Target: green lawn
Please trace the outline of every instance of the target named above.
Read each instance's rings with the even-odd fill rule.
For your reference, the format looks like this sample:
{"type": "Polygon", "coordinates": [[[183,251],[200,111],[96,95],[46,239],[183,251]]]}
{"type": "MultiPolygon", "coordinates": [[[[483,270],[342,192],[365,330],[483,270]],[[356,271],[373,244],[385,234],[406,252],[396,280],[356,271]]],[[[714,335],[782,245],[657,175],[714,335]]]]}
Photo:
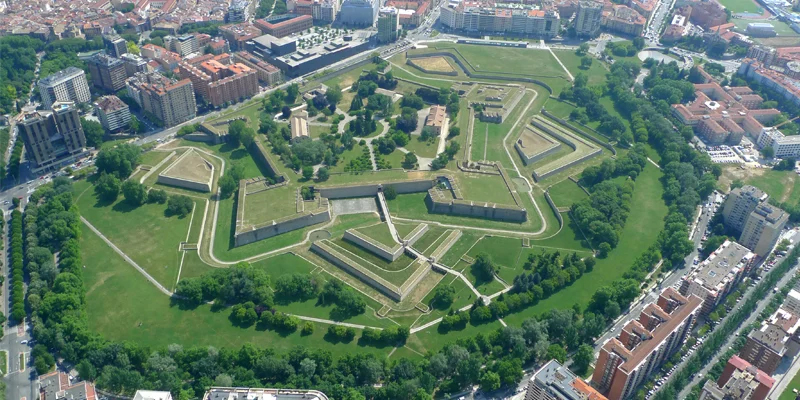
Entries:
{"type": "MultiPolygon", "coordinates": [[[[798,37],[800,34],[796,32],[787,24],[778,20],[748,19],[741,19],[737,18],[730,21],[735,24],[737,28],[744,31],[749,23],[768,23],[772,25],[779,37],[798,37]]],[[[752,0],[725,0],[730,1],[748,3],[752,4],[752,6],[760,8],[752,0]]]]}
{"type": "MultiPolygon", "coordinates": [[[[77,200],[81,215],[140,266],[167,288],[172,288],[176,281],[180,260],[179,243],[186,240],[191,216],[183,218],[165,215],[166,204],[148,204],[135,208],[128,205],[121,196],[115,203],[109,204],[98,201],[91,186],[77,200]]],[[[202,208],[196,206],[194,223],[200,223],[202,216],[202,208]]]]}
{"type": "Polygon", "coordinates": [[[244,224],[256,226],[278,219],[291,216],[297,214],[296,193],[295,189],[289,185],[285,185],[278,187],[251,194],[245,196],[244,224]]]}
{"type": "Polygon", "coordinates": [[[743,180],[744,184],[752,185],[766,192],[772,198],[781,202],[790,202],[796,204],[800,203],[800,177],[793,171],[785,171],[763,170],[743,180]]]}
{"type": "Polygon", "coordinates": [[[419,224],[411,223],[412,224],[399,223],[395,223],[395,228],[401,238],[405,238],[415,229],[416,229],[419,224]]]}
{"type": "Polygon", "coordinates": [[[392,248],[397,244],[392,236],[386,223],[381,223],[357,229],[357,231],[368,237],[373,239],[380,243],[392,248]]]}
{"type": "Polygon", "coordinates": [[[329,167],[330,172],[344,172],[344,169],[349,163],[352,160],[358,159],[363,153],[363,146],[356,143],[352,150],[346,150],[342,153],[339,156],[338,162],[335,166],[329,167]]]}
{"type": "Polygon", "coordinates": [[[430,314],[423,314],[412,326],[419,326],[446,315],[450,309],[456,310],[470,304],[475,301],[476,296],[469,288],[463,280],[457,277],[450,275],[445,275],[437,286],[452,286],[455,291],[453,303],[449,306],[445,306],[432,303],[436,288],[428,294],[422,302],[431,308],[430,314]]]}
{"type": "Polygon", "coordinates": [[[581,61],[582,57],[575,54],[575,52],[571,50],[552,50],[558,58],[570,72],[574,77],[579,73],[587,74],[589,86],[596,85],[604,82],[607,71],[604,67],[601,61],[589,56],[593,61],[591,66],[587,69],[581,69],[581,61]]]}
{"type": "Polygon", "coordinates": [[[515,205],[512,195],[504,181],[500,175],[472,174],[460,174],[458,180],[459,187],[465,200],[481,202],[491,202],[499,204],[511,205],[515,205]]]}
{"type": "Polygon", "coordinates": [[[355,352],[386,355],[390,350],[356,345],[356,341],[349,343],[332,343],[324,340],[327,324],[315,324],[314,334],[302,337],[299,332],[283,334],[254,327],[244,328],[233,326],[228,318],[230,312],[226,309],[212,311],[209,305],[203,305],[193,309],[184,309],[181,305],[172,303],[169,297],[159,292],[154,286],[110,249],[100,238],[86,227],[82,228],[81,243],[86,268],[83,273],[87,292],[86,298],[89,326],[105,338],[117,341],[133,341],[148,346],[158,348],[174,343],[190,346],[208,346],[238,348],[244,343],[252,343],[257,346],[283,352],[299,345],[330,350],[335,358],[355,352]]]}
{"type": "Polygon", "coordinates": [[[432,244],[447,230],[439,227],[429,226],[429,229],[414,243],[413,247],[419,251],[423,251],[427,249],[432,244]]]}
{"type": "Polygon", "coordinates": [[[332,243],[370,263],[378,268],[374,268],[367,264],[361,263],[363,267],[371,270],[371,271],[395,285],[400,286],[411,276],[416,269],[414,263],[414,259],[404,254],[394,261],[389,262],[358,246],[347,241],[339,239],[331,240],[332,243]]]}
{"type": "Polygon", "coordinates": [[[800,390],[800,373],[796,373],[792,378],[790,382],[781,394],[778,400],[795,400],[797,396],[793,391],[794,388],[800,390]]]}
{"type": "Polygon", "coordinates": [[[7,373],[8,369],[8,355],[6,351],[0,351],[0,373],[5,374],[7,373]]]}
{"type": "MultiPolygon", "coordinates": [[[[728,9],[734,14],[739,13],[761,13],[761,8],[755,1],[751,0],[720,0],[720,3],[728,9]]],[[[735,18],[732,22],[736,22],[735,18]]]]}
{"type": "Polygon", "coordinates": [[[455,44],[447,42],[448,43],[437,43],[430,46],[438,49],[449,48],[455,48],[469,63],[477,72],[492,73],[507,75],[557,77],[565,77],[566,73],[549,51],[536,49],[514,48],[506,48],[490,46],[455,44]],[[513,69],[505,68],[513,65],[513,69]]]}
{"type": "Polygon", "coordinates": [[[438,140],[430,141],[424,141],[420,140],[420,136],[412,135],[411,138],[404,148],[413,153],[419,157],[433,158],[437,156],[436,155],[438,144],[438,140]]]}
{"type": "Polygon", "coordinates": [[[462,232],[462,235],[445,255],[442,257],[440,262],[445,265],[451,267],[456,265],[460,259],[483,235],[478,233],[462,232]]]}
{"type": "Polygon", "coordinates": [[[559,207],[571,207],[572,204],[581,200],[589,196],[578,186],[578,184],[569,179],[566,179],[548,188],[550,195],[555,204],[559,207]]]}
{"type": "Polygon", "coordinates": [[[571,105],[567,103],[552,98],[547,101],[544,107],[547,111],[558,117],[565,119],[569,119],[569,114],[576,108],[571,105]]]}

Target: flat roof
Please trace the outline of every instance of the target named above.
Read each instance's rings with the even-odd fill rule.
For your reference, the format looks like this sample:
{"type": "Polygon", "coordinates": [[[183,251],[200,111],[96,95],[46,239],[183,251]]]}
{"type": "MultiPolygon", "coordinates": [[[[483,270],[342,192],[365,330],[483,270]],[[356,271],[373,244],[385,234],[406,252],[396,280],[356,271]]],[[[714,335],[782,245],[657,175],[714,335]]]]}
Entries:
{"type": "Polygon", "coordinates": [[[710,291],[716,291],[719,285],[741,271],[739,266],[742,261],[750,261],[755,256],[752,252],[744,246],[732,241],[727,240],[707,258],[686,279],[692,280],[710,291]]]}

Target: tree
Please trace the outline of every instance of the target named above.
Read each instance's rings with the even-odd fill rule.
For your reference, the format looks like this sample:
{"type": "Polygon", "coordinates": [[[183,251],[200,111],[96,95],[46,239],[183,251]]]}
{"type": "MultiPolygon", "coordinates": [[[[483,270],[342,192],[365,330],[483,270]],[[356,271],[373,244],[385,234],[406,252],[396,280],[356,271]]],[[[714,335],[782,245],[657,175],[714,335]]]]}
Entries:
{"type": "Polygon", "coordinates": [[[583,56],[587,54],[589,50],[589,44],[587,43],[582,43],[576,50],[576,55],[581,56],[583,56]]]}
{"type": "Polygon", "coordinates": [[[489,371],[485,371],[481,378],[480,384],[481,388],[484,392],[490,392],[499,389],[501,385],[500,376],[495,372],[489,371]]]}
{"type": "Polygon", "coordinates": [[[122,192],[126,202],[132,205],[137,207],[143,205],[146,201],[148,196],[146,186],[133,180],[126,180],[122,185],[122,192]]]}
{"type": "Polygon", "coordinates": [[[291,115],[292,111],[289,106],[285,106],[287,105],[283,106],[281,110],[283,119],[288,119],[291,115]]]}
{"type": "Polygon", "coordinates": [[[286,96],[285,98],[287,103],[292,104],[294,103],[296,99],[299,94],[299,86],[297,83],[293,83],[287,88],[286,92],[286,96]]]}
{"type": "Polygon", "coordinates": [[[397,198],[397,192],[394,186],[390,185],[383,187],[383,192],[386,199],[389,200],[393,200],[397,198]]]}
{"type": "Polygon", "coordinates": [[[182,195],[171,195],[168,200],[167,210],[168,214],[173,215],[177,215],[181,218],[185,217],[191,213],[194,206],[194,202],[188,196],[182,195]]]}
{"type": "Polygon", "coordinates": [[[80,122],[85,135],[86,141],[87,146],[92,147],[99,148],[102,143],[105,132],[101,124],[97,122],[80,117],[80,122]]]}
{"type": "Polygon", "coordinates": [[[410,152],[405,154],[403,164],[402,162],[402,167],[406,169],[414,169],[418,161],[418,160],[417,156],[412,152],[410,152]]]}
{"type": "Polygon", "coordinates": [[[227,174],[221,178],[219,183],[220,189],[220,196],[223,198],[229,198],[233,193],[233,192],[237,190],[238,184],[233,178],[230,174],[227,174]]]}
{"type": "Polygon", "coordinates": [[[582,344],[578,349],[573,358],[573,366],[576,372],[580,375],[584,375],[588,370],[588,368],[593,360],[593,351],[592,347],[586,344],[582,344]]]}
{"type": "Polygon", "coordinates": [[[329,104],[333,104],[334,105],[338,104],[341,100],[343,96],[340,88],[338,84],[334,84],[329,86],[325,94],[325,97],[329,104]]]}
{"type": "Polygon", "coordinates": [[[114,175],[105,173],[101,173],[100,177],[96,180],[94,190],[98,197],[107,202],[112,202],[116,200],[119,194],[121,186],[120,180],[114,175]]]}
{"type": "Polygon", "coordinates": [[[301,335],[307,336],[313,334],[314,330],[314,325],[312,322],[306,321],[303,325],[301,329],[301,335]]]}
{"type": "Polygon", "coordinates": [[[138,55],[140,54],[140,50],[136,43],[132,41],[128,41],[126,44],[127,49],[128,53],[130,53],[138,55]]]}
{"type": "Polygon", "coordinates": [[[580,68],[583,69],[589,69],[591,66],[593,62],[592,58],[587,56],[585,56],[581,58],[581,63],[580,68]]]}
{"type": "Polygon", "coordinates": [[[328,180],[330,175],[329,171],[327,167],[321,167],[317,172],[317,179],[320,181],[326,181],[328,180]]]}
{"type": "Polygon", "coordinates": [[[455,291],[454,287],[450,285],[444,286],[437,286],[434,292],[434,296],[431,303],[435,306],[439,308],[447,308],[453,303],[454,299],[455,291]]]}
{"type": "Polygon", "coordinates": [[[765,147],[761,149],[761,153],[764,158],[770,159],[774,157],[775,152],[773,147],[769,146],[765,146],[765,147]]]}
{"type": "Polygon", "coordinates": [[[241,143],[243,145],[247,148],[252,144],[255,138],[255,131],[247,125],[243,120],[237,120],[230,123],[228,131],[228,136],[233,144],[237,146],[241,143]]]}
{"type": "Polygon", "coordinates": [[[450,138],[455,137],[459,135],[460,135],[460,129],[458,126],[452,125],[454,126],[450,126],[448,134],[449,139],[450,138]]]}
{"type": "Polygon", "coordinates": [[[602,259],[603,258],[607,257],[611,250],[612,249],[610,244],[606,242],[602,242],[599,246],[599,255],[602,259]]]}
{"type": "Polygon", "coordinates": [[[132,115],[131,114],[131,119],[129,123],[128,128],[131,133],[138,134],[143,132],[144,131],[144,127],[136,116],[132,115]]]}
{"type": "Polygon", "coordinates": [[[493,279],[496,272],[497,268],[493,263],[489,254],[485,253],[479,253],[476,257],[474,262],[471,267],[474,275],[480,279],[484,281],[489,281],[493,279]]]}
{"type": "Polygon", "coordinates": [[[117,178],[124,179],[129,177],[139,162],[139,157],[141,153],[141,147],[131,144],[125,143],[109,149],[104,149],[98,152],[95,164],[99,173],[114,174],[117,178]]]}
{"type": "Polygon", "coordinates": [[[166,191],[159,189],[151,189],[148,193],[147,199],[148,203],[154,203],[163,204],[167,202],[168,195],[167,195],[166,191]]]}
{"type": "Polygon", "coordinates": [[[302,169],[302,175],[305,180],[310,180],[313,176],[314,172],[313,167],[309,166],[304,166],[302,169]]]}

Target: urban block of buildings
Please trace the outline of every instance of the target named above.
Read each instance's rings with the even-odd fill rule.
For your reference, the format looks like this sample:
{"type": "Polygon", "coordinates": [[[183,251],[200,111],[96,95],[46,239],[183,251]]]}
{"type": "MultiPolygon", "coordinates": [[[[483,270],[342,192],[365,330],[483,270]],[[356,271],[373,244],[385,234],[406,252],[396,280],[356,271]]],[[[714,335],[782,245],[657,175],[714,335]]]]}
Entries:
{"type": "Polygon", "coordinates": [[[252,69],[256,70],[258,79],[261,83],[271,86],[278,84],[281,80],[281,71],[273,65],[266,62],[252,54],[246,51],[241,51],[233,54],[234,61],[246,65],[252,69]]]}
{"type": "Polygon", "coordinates": [[[623,328],[619,336],[606,341],[599,352],[591,382],[593,386],[611,400],[620,400],[630,397],[639,385],[649,376],[683,344],[702,308],[703,299],[695,295],[684,296],[670,286],[661,293],[656,303],[651,303],[644,308],[637,319],[629,321],[623,328]]]}
{"type": "Polygon", "coordinates": [[[800,351],[800,338],[798,338],[798,328],[800,328],[800,317],[780,308],[767,320],[763,322],[761,327],[750,332],[744,346],[739,353],[739,356],[761,370],[770,375],[774,374],[784,357],[794,358],[800,351]]]}
{"type": "Polygon", "coordinates": [[[98,117],[102,125],[107,131],[114,132],[121,130],[129,126],[131,120],[131,116],[129,106],[121,100],[116,95],[110,95],[99,98],[95,103],[98,117]]]}
{"type": "Polygon", "coordinates": [[[603,14],[603,3],[598,1],[588,0],[583,0],[578,3],[576,15],[573,24],[577,37],[594,37],[598,35],[601,27],[603,14]]]}
{"type": "Polygon", "coordinates": [[[229,7],[228,5],[227,13],[225,18],[226,22],[241,22],[250,20],[255,10],[257,1],[255,0],[231,0],[229,7]]]}
{"type": "Polygon", "coordinates": [[[723,215],[726,225],[732,230],[740,233],[738,242],[749,249],[762,258],[767,256],[779,239],[781,232],[788,220],[788,213],[768,203],[768,195],[759,189],[752,186],[747,185],[740,188],[733,189],[729,194],[723,208],[723,215]]]}
{"type": "Polygon", "coordinates": [[[773,108],[767,109],[759,108],[764,99],[747,87],[723,87],[716,83],[695,84],[696,93],[696,99],[688,104],[672,104],[672,114],[682,123],[692,127],[699,136],[709,145],[730,144],[738,144],[745,133],[754,138],[758,137],[765,128],[764,126],[780,115],[780,111],[773,108]]]}
{"type": "Polygon", "coordinates": [[[112,57],[119,58],[124,54],[128,53],[127,48],[127,42],[123,38],[116,34],[110,35],[103,35],[103,41],[106,53],[112,57]]]}
{"type": "Polygon", "coordinates": [[[775,381],[769,374],[765,373],[738,356],[734,355],[728,361],[722,373],[716,382],[709,380],[704,384],[699,400],[727,400],[731,399],[744,400],[765,400],[775,381]]]}
{"type": "Polygon", "coordinates": [[[76,383],[71,383],[68,375],[63,372],[55,371],[53,372],[39,376],[39,400],[60,400],[64,399],[73,400],[96,400],[98,396],[93,385],[89,382],[83,381],[76,383]]]}
{"type": "Polygon", "coordinates": [[[138,73],[126,81],[128,95],[135,100],[145,112],[149,113],[159,120],[166,127],[171,127],[194,118],[196,114],[196,105],[193,86],[191,80],[187,79],[177,80],[171,80],[158,73],[138,73]]]}
{"type": "Polygon", "coordinates": [[[313,27],[313,17],[310,15],[301,15],[285,14],[270,17],[266,19],[255,20],[254,25],[264,33],[279,38],[310,29],[313,27]]]}
{"type": "Polygon", "coordinates": [[[567,368],[562,365],[556,360],[551,360],[538,370],[530,379],[526,388],[526,392],[524,400],[606,400],[608,399],[567,368]]]}
{"type": "Polygon", "coordinates": [[[543,9],[537,6],[517,3],[497,3],[490,1],[463,1],[459,2],[452,2],[442,7],[440,11],[440,20],[443,25],[454,30],[461,30],[467,32],[485,32],[510,33],[545,38],[552,38],[558,35],[560,24],[560,16],[554,7],[543,9]]]}
{"type": "Polygon", "coordinates": [[[44,78],[39,80],[38,85],[43,108],[48,109],[56,102],[67,102],[83,103],[91,101],[91,95],[86,76],[84,71],[75,67],[69,67],[44,78]]]}
{"type": "Polygon", "coordinates": [[[205,56],[194,59],[181,61],[179,65],[180,74],[182,78],[191,80],[195,92],[201,96],[210,104],[215,107],[219,107],[227,103],[240,101],[249,98],[258,93],[259,89],[257,71],[242,63],[236,63],[228,53],[212,57],[207,60],[202,60],[205,56]]]}
{"type": "Polygon", "coordinates": [[[233,50],[246,50],[245,43],[263,34],[260,29],[251,23],[246,22],[244,23],[223,26],[219,28],[219,32],[227,41],[232,51],[233,50]]]}
{"type": "Polygon", "coordinates": [[[182,57],[185,57],[189,55],[200,51],[200,45],[198,40],[195,35],[187,34],[186,35],[174,36],[169,35],[164,37],[164,42],[167,48],[168,49],[176,53],[182,57]]]}
{"type": "Polygon", "coordinates": [[[331,23],[335,21],[338,15],[340,5],[338,0],[287,0],[287,8],[290,13],[298,15],[307,15],[312,16],[313,20],[325,23],[331,23]]]}
{"type": "Polygon", "coordinates": [[[716,306],[723,302],[725,298],[749,272],[755,260],[755,254],[740,244],[727,240],[712,253],[690,273],[682,277],[680,292],[683,296],[695,295],[704,300],[700,311],[701,315],[707,315],[713,311],[716,306]]]}
{"type": "Polygon", "coordinates": [[[276,38],[270,35],[264,35],[256,38],[247,45],[252,48],[252,53],[261,56],[269,63],[279,68],[286,77],[297,77],[324,68],[349,57],[369,49],[373,33],[368,31],[358,31],[330,41],[319,44],[313,47],[304,49],[297,49],[297,40],[288,38],[276,38]]]}

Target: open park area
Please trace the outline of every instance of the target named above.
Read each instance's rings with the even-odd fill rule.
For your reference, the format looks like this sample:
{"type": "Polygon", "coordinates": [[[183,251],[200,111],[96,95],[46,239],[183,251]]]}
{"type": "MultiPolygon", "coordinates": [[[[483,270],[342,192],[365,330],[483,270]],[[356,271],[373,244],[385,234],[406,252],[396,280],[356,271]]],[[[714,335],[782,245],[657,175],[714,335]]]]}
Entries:
{"type": "MultiPolygon", "coordinates": [[[[232,347],[248,343],[284,352],[297,345],[330,350],[335,359],[359,351],[387,357],[421,357],[454,341],[440,325],[450,310],[468,311],[476,301],[494,302],[521,291],[515,287],[515,278],[529,272],[531,257],[549,251],[582,259],[597,258],[598,250],[572,220],[569,208],[590,196],[575,182],[584,168],[612,158],[612,151],[600,139],[541,114],[542,105],[571,84],[579,63],[571,53],[563,67],[551,50],[499,47],[437,42],[388,59],[392,74],[371,74],[377,67],[369,63],[304,86],[323,85],[341,90],[333,108],[320,107],[313,123],[317,133],[303,140],[292,140],[284,121],[274,122],[281,106],[306,107],[301,94],[295,100],[263,98],[204,122],[217,136],[244,129],[243,138],[214,144],[180,138],[139,155],[138,166],[127,179],[143,184],[149,191],[164,190],[168,196],[187,196],[192,211],[176,216],[161,202],[131,207],[122,196],[111,202],[99,198],[96,177],[74,183],[73,191],[83,222],[81,239],[89,320],[93,329],[109,339],[139,341],[151,347],[175,344],[232,347]],[[304,329],[282,330],[259,324],[240,324],[228,309],[241,304],[223,304],[210,297],[190,306],[183,290],[203,279],[236,273],[244,265],[267,276],[263,309],[296,318],[304,329]],[[409,336],[403,345],[375,345],[365,340],[345,340],[327,332],[330,326],[362,330],[408,329],[409,336]],[[430,140],[420,140],[428,111],[435,104],[445,109],[450,129],[430,140]],[[159,179],[161,175],[193,182],[208,182],[209,191],[176,186],[159,179]],[[310,287],[314,295],[304,297],[287,295],[288,280],[310,287]],[[486,274],[478,261],[487,257],[494,268],[486,274]]],[[[631,209],[615,249],[575,281],[501,317],[466,323],[456,336],[486,334],[505,325],[519,326],[524,319],[552,310],[586,306],[597,289],[622,277],[638,255],[656,241],[666,213],[658,166],[647,165],[635,181],[631,209]]],[[[598,59],[588,71],[592,84],[603,82],[605,70],[598,59]]],[[[563,104],[557,116],[569,115],[569,105],[563,104]]]]}

